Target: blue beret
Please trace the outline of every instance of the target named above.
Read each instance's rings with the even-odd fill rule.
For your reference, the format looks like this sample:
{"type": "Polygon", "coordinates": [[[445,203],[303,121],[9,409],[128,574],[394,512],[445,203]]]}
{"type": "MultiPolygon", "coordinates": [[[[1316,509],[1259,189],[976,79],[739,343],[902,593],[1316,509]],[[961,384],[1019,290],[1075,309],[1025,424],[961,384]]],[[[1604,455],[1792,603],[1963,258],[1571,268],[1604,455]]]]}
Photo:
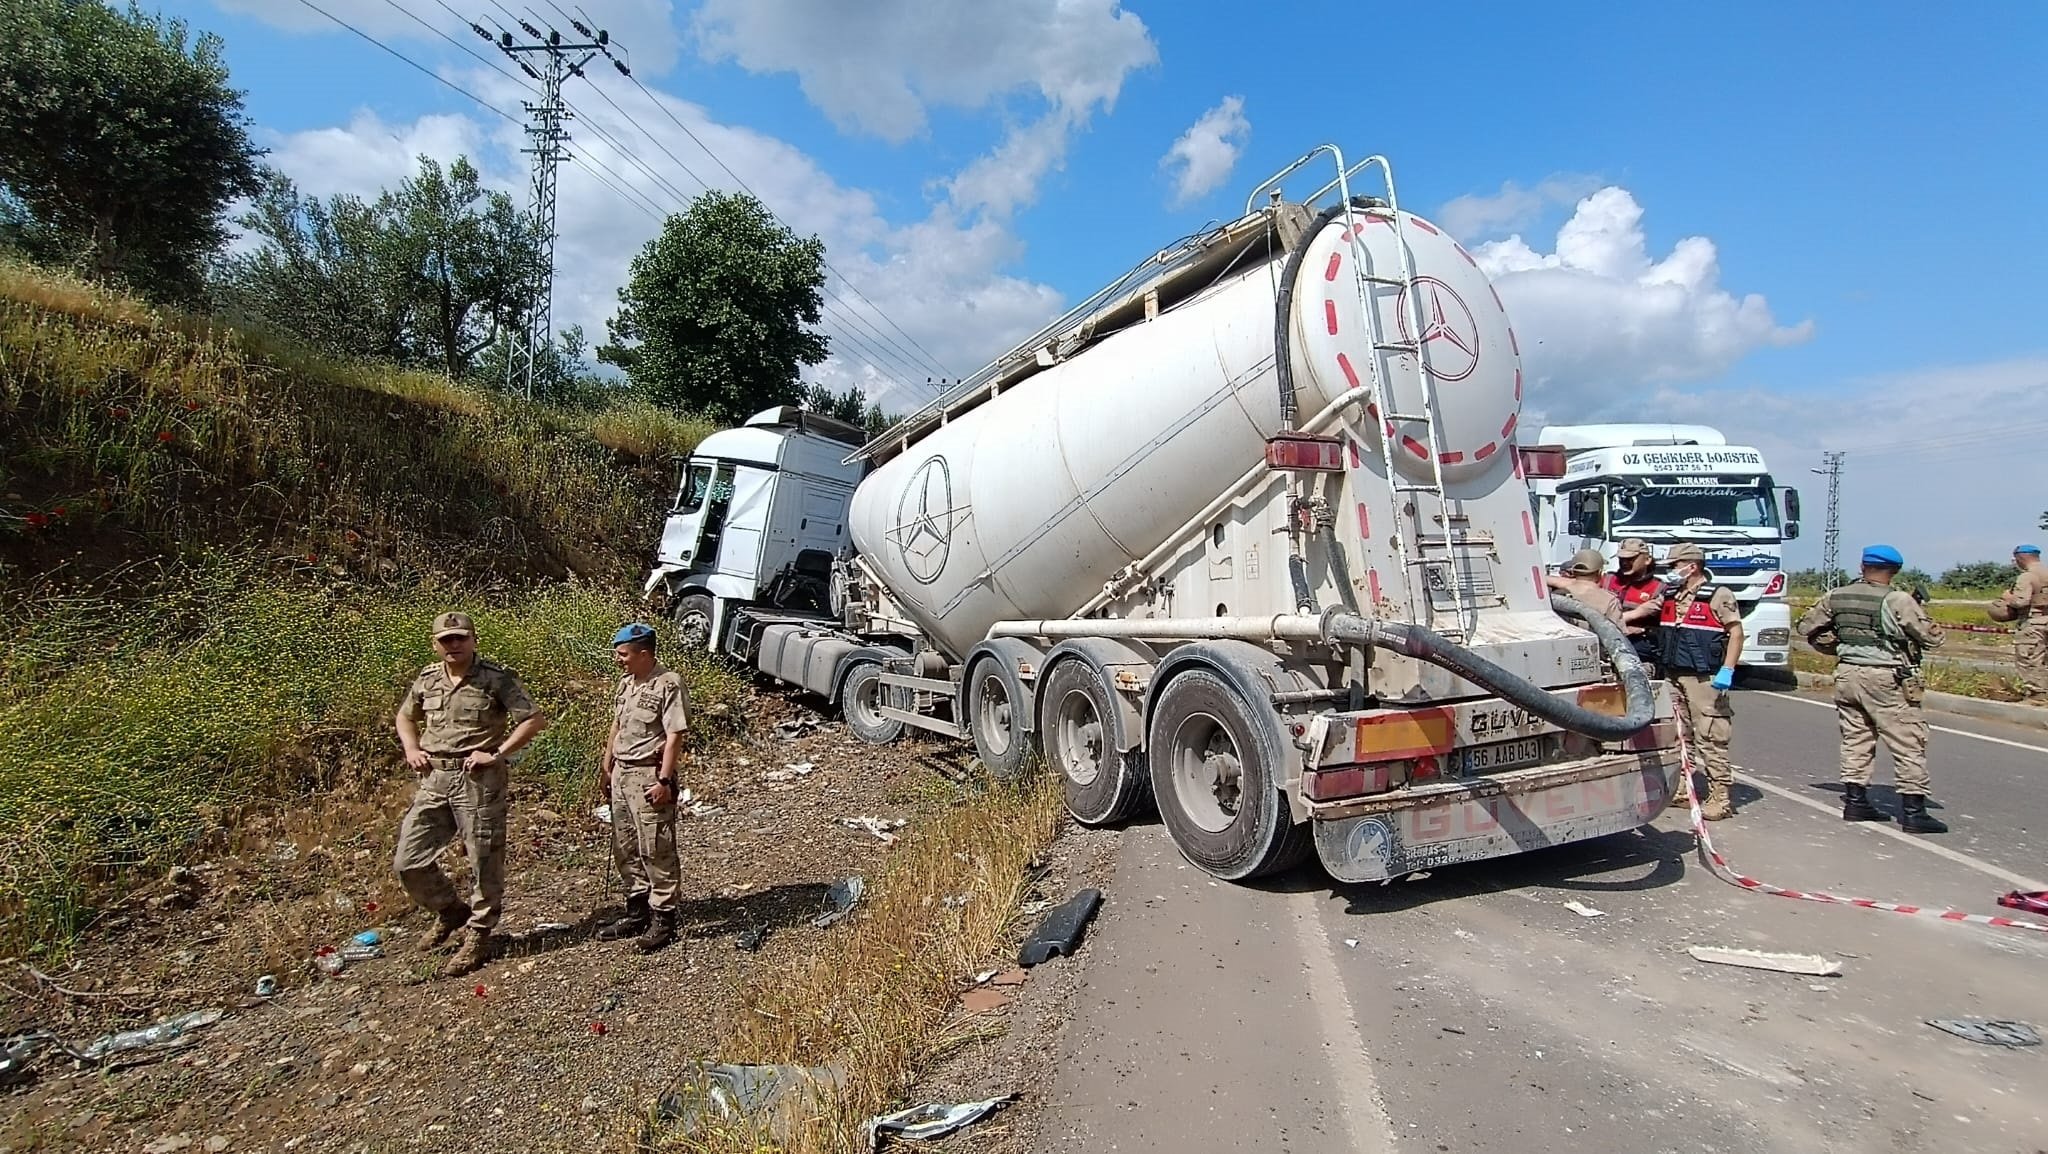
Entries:
{"type": "Polygon", "coordinates": [[[1898,550],[1888,545],[1878,544],[1865,547],[1861,556],[1861,564],[1881,566],[1903,567],[1903,558],[1898,550]]]}
{"type": "Polygon", "coordinates": [[[612,644],[617,645],[654,638],[654,630],[648,625],[635,622],[622,627],[613,637],[612,644]]]}

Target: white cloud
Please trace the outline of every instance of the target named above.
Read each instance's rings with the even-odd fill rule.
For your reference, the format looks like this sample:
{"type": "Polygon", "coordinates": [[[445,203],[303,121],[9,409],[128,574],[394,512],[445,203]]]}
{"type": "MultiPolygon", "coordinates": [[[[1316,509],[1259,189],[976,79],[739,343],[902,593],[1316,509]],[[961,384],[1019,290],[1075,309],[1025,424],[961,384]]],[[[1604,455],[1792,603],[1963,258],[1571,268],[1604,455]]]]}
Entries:
{"type": "MultiPolygon", "coordinates": [[[[472,0],[450,3],[463,17],[427,0],[398,0],[398,7],[385,0],[318,0],[321,8],[365,33],[398,47],[397,41],[421,40],[445,47],[447,43],[421,22],[454,37],[480,53],[499,59],[468,25],[472,19],[491,34],[509,30],[519,40],[529,39],[523,29],[509,22],[497,7],[472,0]]],[[[664,74],[674,66],[680,46],[671,0],[562,0],[560,8],[576,19],[579,9],[589,17],[585,26],[606,31],[620,55],[629,57],[634,71],[650,76],[664,74]]],[[[340,31],[333,21],[305,5],[287,0],[213,0],[224,11],[255,17],[276,27],[295,32],[340,31]]],[[[578,35],[551,3],[530,5],[551,23],[542,23],[520,3],[509,6],[543,31],[557,30],[567,39],[578,35]]]]}
{"type": "Polygon", "coordinates": [[[1075,116],[1063,110],[1054,110],[1030,125],[1012,129],[993,151],[978,158],[945,183],[952,206],[962,213],[983,211],[1001,219],[1036,201],[1040,184],[1046,175],[1063,167],[1069,139],[1077,124],[1075,116]]]}
{"type": "MultiPolygon", "coordinates": [[[[659,142],[657,146],[604,101],[570,93],[578,112],[570,149],[581,161],[560,168],[554,318],[557,329],[579,322],[593,341],[601,339],[631,258],[658,230],[658,219],[601,185],[591,168],[667,213],[702,190],[679,166],[723,189],[739,185],[703,148],[712,150],[799,235],[819,234],[837,271],[822,328],[833,338],[834,355],[811,376],[838,389],[857,382],[890,409],[904,412],[929,400],[927,355],[958,377],[1008,348],[1061,309],[1059,292],[1001,271],[1021,254],[1021,245],[1002,220],[940,201],[920,220],[900,224],[883,217],[873,194],[840,184],[807,155],[776,137],[714,120],[699,106],[662,95],[655,98],[598,77],[621,107],[659,142]],[[607,132],[662,178],[657,182],[604,137],[607,132]]],[[[459,152],[470,154],[491,185],[511,192],[523,207],[528,179],[520,127],[505,120],[436,115],[397,125],[360,111],[344,126],[268,136],[273,161],[310,193],[374,193],[412,172],[422,151],[446,162],[459,152]]],[[[474,72],[457,80],[499,107],[515,107],[524,94],[502,75],[474,72]]],[[[989,191],[976,204],[986,208],[997,193],[989,191]]]]}
{"type": "Polygon", "coordinates": [[[1621,389],[1648,383],[1683,382],[1716,376],[1759,348],[1800,343],[1812,337],[1813,321],[1781,327],[1762,294],[1736,296],[1720,286],[1717,252],[1711,240],[1698,236],[1681,239],[1666,258],[1652,261],[1641,226],[1642,210],[1628,190],[1610,185],[1582,199],[1558,233],[1553,252],[1538,253],[1519,234],[1478,246],[1473,255],[1494,282],[1515,325],[1533,401],[1567,412],[1590,408],[1621,389]]]}
{"type": "Polygon", "coordinates": [[[1216,106],[1203,113],[1174,143],[1159,163],[1175,181],[1173,206],[1183,206],[1220,186],[1231,174],[1250,134],[1251,126],[1243,111],[1242,96],[1227,96],[1216,106]]]}
{"type": "Polygon", "coordinates": [[[1433,219],[1453,235],[1469,245],[1503,232],[1530,227],[1548,209],[1571,204],[1601,188],[1597,178],[1579,174],[1555,174],[1527,189],[1513,181],[1504,181],[1498,193],[1490,195],[1467,194],[1453,199],[1442,206],[1433,219]]]}
{"type": "Polygon", "coordinates": [[[1936,572],[1958,562],[2005,558],[2015,543],[2038,538],[2037,518],[2048,505],[2048,495],[2030,481],[2041,440],[2048,435],[2048,417],[2032,415],[2048,385],[2048,352],[1993,362],[1924,368],[1795,392],[1752,387],[1661,391],[1646,404],[1595,415],[1640,417],[1645,408],[1664,419],[1711,424],[1735,441],[1761,448],[1779,483],[1799,486],[1805,499],[1804,535],[1789,548],[1794,567],[1819,566],[1825,520],[1826,480],[1808,471],[1822,466],[1822,451],[1846,452],[1842,482],[1841,555],[1851,560],[1864,544],[1881,541],[1900,548],[1909,563],[1936,572]]]}
{"type": "Polygon", "coordinates": [[[858,3],[818,3],[813,0],[706,0],[692,22],[702,52],[709,60],[731,59],[752,72],[795,72],[806,96],[838,125],[901,143],[924,130],[931,106],[977,111],[1018,92],[1036,93],[1047,105],[1084,118],[1094,107],[1112,108],[1127,74],[1156,62],[1157,51],[1143,22],[1116,0],[1016,0],[1000,4],[969,4],[951,0],[862,0],[858,3]]]}

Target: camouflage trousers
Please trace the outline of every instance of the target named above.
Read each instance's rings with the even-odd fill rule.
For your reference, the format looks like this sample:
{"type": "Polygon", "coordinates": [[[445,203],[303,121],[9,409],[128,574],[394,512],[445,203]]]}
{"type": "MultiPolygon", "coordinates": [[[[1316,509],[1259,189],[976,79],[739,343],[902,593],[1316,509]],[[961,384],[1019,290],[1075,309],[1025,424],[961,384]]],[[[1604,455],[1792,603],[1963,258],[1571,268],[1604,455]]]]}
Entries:
{"type": "Polygon", "coordinates": [[[1835,699],[1841,738],[1841,779],[1846,784],[1867,785],[1871,777],[1879,737],[1892,754],[1896,791],[1903,795],[1926,795],[1931,791],[1926,759],[1928,731],[1922,707],[1909,699],[1891,667],[1842,665],[1835,670],[1835,699]]]}
{"type": "Polygon", "coordinates": [[[2025,620],[2016,627],[2014,637],[2014,651],[2018,674],[2029,694],[2048,694],[2048,620],[2025,620]]]}
{"type": "Polygon", "coordinates": [[[1710,784],[1731,785],[1733,778],[1730,750],[1733,710],[1727,693],[1714,689],[1711,683],[1712,675],[1687,672],[1671,672],[1668,678],[1676,690],[1674,707],[1684,711],[1686,730],[1710,784]]]}
{"type": "Polygon", "coordinates": [[[628,899],[646,897],[650,908],[657,911],[675,910],[680,894],[680,867],[676,833],[676,806],[673,798],[667,806],[650,806],[645,794],[655,783],[658,765],[615,765],[612,792],[612,841],[615,860],[626,883],[628,899]]]}
{"type": "Polygon", "coordinates": [[[462,900],[436,861],[447,844],[459,837],[470,863],[471,885],[469,929],[488,931],[495,929],[502,911],[508,810],[508,769],[501,763],[471,774],[458,759],[435,758],[429,771],[419,779],[415,796],[401,823],[393,863],[397,876],[414,902],[437,913],[458,905],[462,900]]]}

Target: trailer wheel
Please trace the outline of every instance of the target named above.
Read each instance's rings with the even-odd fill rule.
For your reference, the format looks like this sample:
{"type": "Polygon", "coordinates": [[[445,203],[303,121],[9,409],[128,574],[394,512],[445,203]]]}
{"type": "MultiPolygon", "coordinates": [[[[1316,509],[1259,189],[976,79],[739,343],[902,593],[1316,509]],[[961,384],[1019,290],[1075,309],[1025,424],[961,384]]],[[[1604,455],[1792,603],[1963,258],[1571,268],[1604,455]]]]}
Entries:
{"type": "Polygon", "coordinates": [[[1039,730],[1047,761],[1062,775],[1067,810],[1081,824],[1095,826],[1127,819],[1143,806],[1149,785],[1142,750],[1122,751],[1117,749],[1113,692],[1087,662],[1070,658],[1057,664],[1038,694],[1041,715],[1039,730]]]}
{"type": "Polygon", "coordinates": [[[1013,680],[1014,676],[1000,659],[989,658],[976,662],[969,671],[966,689],[967,723],[979,759],[994,780],[1016,781],[1024,772],[1030,750],[1021,687],[1013,680]]]}
{"type": "Polygon", "coordinates": [[[1242,882],[1298,865],[1312,845],[1307,822],[1296,826],[1274,778],[1281,755],[1268,728],[1259,724],[1251,706],[1224,679],[1206,669],[1194,668],[1175,674],[1154,701],[1147,742],[1153,792],[1162,818],[1177,847],[1190,862],[1219,879],[1242,882]]]}
{"type": "Polygon", "coordinates": [[[698,593],[684,596],[676,602],[672,616],[684,649],[688,651],[709,650],[714,607],[712,599],[707,595],[698,593]]]}
{"type": "Polygon", "coordinates": [[[905,727],[902,721],[884,716],[878,711],[886,699],[887,687],[880,682],[883,671],[879,663],[870,661],[859,664],[848,674],[841,691],[841,707],[849,727],[857,737],[867,744],[886,745],[900,737],[905,727]]]}

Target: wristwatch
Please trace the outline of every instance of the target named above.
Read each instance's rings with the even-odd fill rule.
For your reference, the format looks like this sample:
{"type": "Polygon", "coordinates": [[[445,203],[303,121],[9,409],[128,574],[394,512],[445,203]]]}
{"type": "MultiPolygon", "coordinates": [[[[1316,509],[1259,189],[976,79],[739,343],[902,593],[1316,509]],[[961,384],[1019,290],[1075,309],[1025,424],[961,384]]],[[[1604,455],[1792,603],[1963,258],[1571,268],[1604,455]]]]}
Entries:
{"type": "Polygon", "coordinates": [[[676,787],[676,781],[672,778],[657,778],[657,784],[658,784],[670,789],[673,793],[676,787]]]}

